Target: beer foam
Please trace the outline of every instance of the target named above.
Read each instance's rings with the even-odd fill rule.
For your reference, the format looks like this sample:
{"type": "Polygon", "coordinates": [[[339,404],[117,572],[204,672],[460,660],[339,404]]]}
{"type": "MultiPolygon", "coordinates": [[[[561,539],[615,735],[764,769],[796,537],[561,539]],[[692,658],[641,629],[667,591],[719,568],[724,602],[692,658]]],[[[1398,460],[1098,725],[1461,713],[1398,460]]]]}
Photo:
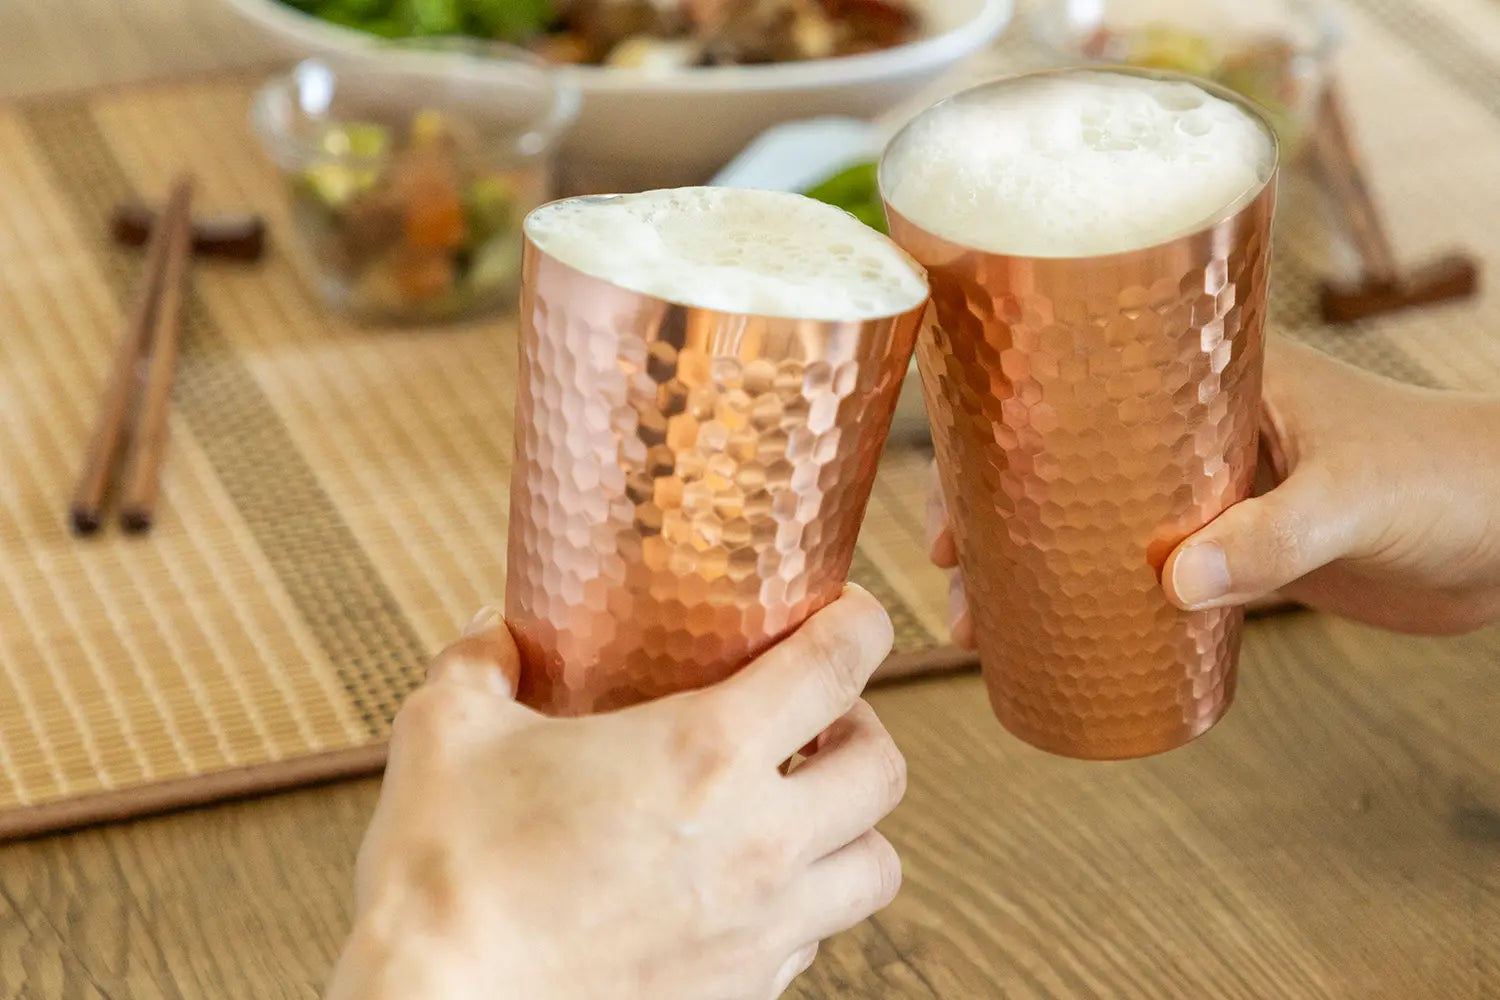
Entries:
{"type": "Polygon", "coordinates": [[[1267,182],[1275,163],[1275,141],[1257,117],[1191,83],[1099,70],[1078,70],[1009,80],[968,91],[923,113],[899,135],[886,154],[881,177],[890,204],[908,220],[940,237],[990,252],[1037,257],[1077,257],[1117,253],[1158,244],[1216,222],[1251,199],[1267,182]]]}
{"type": "Polygon", "coordinates": [[[781,192],[702,187],[653,191],[624,195],[574,198],[543,206],[527,216],[525,233],[543,251],[575,269],[625,288],[684,305],[732,313],[824,320],[864,320],[900,314],[920,305],[929,294],[923,270],[891,241],[838,208],[799,195],[781,192]]]}

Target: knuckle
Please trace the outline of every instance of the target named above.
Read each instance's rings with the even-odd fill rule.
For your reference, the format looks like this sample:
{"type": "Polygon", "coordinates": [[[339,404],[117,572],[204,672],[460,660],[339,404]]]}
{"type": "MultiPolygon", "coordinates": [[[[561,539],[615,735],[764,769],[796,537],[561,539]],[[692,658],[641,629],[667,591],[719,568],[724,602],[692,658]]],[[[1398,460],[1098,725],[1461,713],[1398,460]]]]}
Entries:
{"type": "Polygon", "coordinates": [[[488,692],[493,690],[497,683],[504,684],[504,670],[490,639],[479,635],[463,637],[440,652],[428,667],[428,681],[443,680],[457,683],[469,688],[488,692]]]}
{"type": "Polygon", "coordinates": [[[405,845],[402,855],[400,878],[422,899],[428,918],[436,928],[446,930],[462,927],[466,898],[462,868],[450,844],[437,835],[427,835],[405,845]]]}
{"type": "Polygon", "coordinates": [[[815,622],[803,632],[803,644],[808,664],[823,686],[823,692],[831,704],[847,704],[856,696],[862,685],[859,669],[858,649],[841,631],[831,626],[826,620],[815,622]]]}
{"type": "Polygon", "coordinates": [[[885,802],[893,807],[904,797],[906,791],[908,776],[906,759],[888,733],[883,733],[883,738],[878,745],[878,762],[885,802]]]}
{"type": "Polygon", "coordinates": [[[393,740],[407,745],[428,746],[435,742],[447,728],[446,723],[453,717],[456,707],[449,692],[442,687],[425,687],[419,689],[407,698],[393,719],[392,736],[393,740]]]}
{"type": "Polygon", "coordinates": [[[867,847],[869,899],[875,909],[883,908],[895,899],[902,885],[903,875],[900,858],[892,844],[882,835],[877,832],[870,836],[867,847]]]}
{"type": "Polygon", "coordinates": [[[760,911],[783,894],[790,880],[793,855],[781,838],[764,837],[750,840],[739,850],[727,856],[724,877],[730,888],[728,896],[751,910],[760,911]]]}
{"type": "Polygon", "coordinates": [[[892,649],[895,637],[894,626],[885,607],[871,596],[869,613],[861,618],[857,631],[863,643],[862,658],[871,664],[872,668],[880,663],[892,649]]]}
{"type": "Polygon", "coordinates": [[[488,721],[494,721],[473,700],[472,693],[449,685],[427,685],[414,692],[402,705],[392,723],[391,742],[392,752],[438,761],[444,760],[488,721]]]}
{"type": "Polygon", "coordinates": [[[850,725],[856,729],[871,729],[878,728],[883,729],[883,725],[873,707],[867,699],[862,697],[857,699],[846,714],[845,718],[850,725]]]}
{"type": "Polygon", "coordinates": [[[712,781],[729,768],[737,755],[738,742],[733,737],[733,729],[727,717],[729,712],[718,697],[695,697],[684,702],[684,711],[680,712],[674,726],[669,751],[672,758],[677,764],[687,788],[698,788],[712,781]]]}
{"type": "Polygon", "coordinates": [[[464,637],[445,647],[436,654],[428,665],[428,678],[438,677],[466,667],[473,656],[476,640],[469,637],[464,637]]]}
{"type": "Polygon", "coordinates": [[[907,762],[903,754],[872,706],[862,698],[849,713],[850,722],[855,728],[869,733],[868,755],[881,801],[892,808],[904,797],[908,781],[907,762]]]}
{"type": "Polygon", "coordinates": [[[784,886],[790,879],[799,855],[795,847],[793,839],[782,835],[761,837],[754,843],[750,859],[753,868],[759,871],[768,878],[779,888],[784,886]]]}
{"type": "Polygon", "coordinates": [[[858,696],[869,676],[884,658],[894,640],[893,626],[883,607],[872,597],[863,593],[846,598],[829,611],[817,616],[799,633],[809,664],[825,684],[830,700],[837,704],[850,704],[858,696]]]}
{"type": "Polygon", "coordinates": [[[1306,548],[1305,521],[1295,510],[1281,509],[1272,512],[1266,526],[1266,533],[1270,570],[1279,576],[1300,575],[1305,572],[1304,561],[1306,548]]]}

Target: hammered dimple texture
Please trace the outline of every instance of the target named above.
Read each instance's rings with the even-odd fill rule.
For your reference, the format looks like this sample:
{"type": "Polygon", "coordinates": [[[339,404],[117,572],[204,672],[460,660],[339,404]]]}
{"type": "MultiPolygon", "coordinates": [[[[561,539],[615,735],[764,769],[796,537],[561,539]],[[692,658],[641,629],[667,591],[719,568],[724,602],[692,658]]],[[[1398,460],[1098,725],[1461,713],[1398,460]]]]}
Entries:
{"type": "Polygon", "coordinates": [[[990,698],[1001,722],[1019,737],[1052,752],[1084,758],[1124,758],[1165,751],[1188,741],[1215,723],[1233,699],[1242,610],[1179,611],[1166,600],[1158,580],[1162,563],[1178,542],[1250,492],[1255,466],[1273,181],[1251,203],[1211,230],[1145,250],[1099,258],[1031,259],[990,254],[948,244],[890,211],[896,240],[928,268],[934,297],[916,352],[990,698]]]}
{"type": "Polygon", "coordinates": [[[718,681],[839,595],[923,311],[866,322],[823,322],[728,314],[673,305],[580,273],[528,244],[524,266],[515,454],[512,479],[506,610],[523,655],[522,701],[556,715],[603,711],[718,681]]]}

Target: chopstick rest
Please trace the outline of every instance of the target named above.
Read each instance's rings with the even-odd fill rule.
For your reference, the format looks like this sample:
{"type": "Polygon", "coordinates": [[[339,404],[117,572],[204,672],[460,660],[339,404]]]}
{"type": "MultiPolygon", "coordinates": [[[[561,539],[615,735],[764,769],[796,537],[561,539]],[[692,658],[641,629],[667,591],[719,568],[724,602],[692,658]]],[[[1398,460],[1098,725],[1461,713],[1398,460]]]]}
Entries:
{"type": "MultiPolygon", "coordinates": [[[[235,261],[254,262],[260,260],[265,252],[267,240],[266,223],[263,215],[252,213],[235,213],[209,216],[192,221],[192,256],[235,261]]],[[[138,203],[125,203],[115,207],[110,219],[110,233],[117,243],[127,246],[145,246],[159,229],[157,213],[149,206],[138,203]]]]}

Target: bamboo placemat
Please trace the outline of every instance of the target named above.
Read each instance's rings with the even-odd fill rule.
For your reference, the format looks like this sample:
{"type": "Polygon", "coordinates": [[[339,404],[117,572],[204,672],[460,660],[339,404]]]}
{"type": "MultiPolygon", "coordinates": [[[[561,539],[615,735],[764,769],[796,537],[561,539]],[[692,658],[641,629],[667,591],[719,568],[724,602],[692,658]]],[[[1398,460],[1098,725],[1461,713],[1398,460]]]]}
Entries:
{"type": "MultiPolygon", "coordinates": [[[[502,596],[514,351],[513,326],[498,322],[431,330],[368,331],[328,317],[298,276],[282,187],[246,130],[247,83],[221,78],[32,101],[0,110],[0,410],[0,838],[370,770],[380,766],[389,720],[426,660],[476,608],[502,596]],[[109,207],[128,196],[159,197],[166,178],[185,165],[201,175],[200,210],[257,208],[268,216],[276,240],[260,266],[200,265],[188,300],[162,520],[149,538],[72,539],[61,517],[138,260],[108,245],[103,226],[109,207]]],[[[1500,104],[1485,87],[1500,78],[1493,52],[1470,52],[1493,75],[1461,80],[1403,46],[1408,27],[1360,14],[1350,28],[1362,58],[1344,76],[1401,252],[1415,256],[1453,242],[1500,263],[1500,189],[1488,181],[1500,164],[1500,104]],[[1445,159],[1401,152],[1412,141],[1451,150],[1445,159]]],[[[1311,318],[1312,282],[1335,249],[1309,198],[1308,209],[1282,213],[1274,316],[1281,327],[1365,366],[1426,384],[1500,388],[1500,297],[1329,331],[1311,318]]],[[[927,452],[898,440],[887,450],[853,573],[888,604],[898,629],[896,673],[964,662],[945,644],[946,582],[922,551],[927,452]]]]}
{"type": "MultiPolygon", "coordinates": [[[[247,83],[199,80],[30,103],[0,112],[0,243],[7,261],[0,302],[0,495],[0,837],[378,767],[389,720],[434,651],[477,609],[502,597],[515,345],[510,321],[421,330],[363,330],[329,318],[298,276],[282,187],[246,131],[247,83]],[[148,538],[72,539],[61,516],[138,263],[138,254],[109,247],[103,225],[112,204],[135,195],[159,196],[162,180],[186,164],[200,173],[200,212],[251,207],[266,212],[276,242],[261,266],[201,264],[187,304],[162,521],[148,538]]],[[[899,635],[898,660],[945,663],[942,575],[926,563],[919,541],[925,455],[898,449],[887,463],[853,573],[889,606],[899,635]]]]}
{"type": "Polygon", "coordinates": [[[0,3],[0,95],[23,95],[62,90],[76,91],[87,87],[209,71],[222,73],[225,67],[259,65],[289,54],[275,38],[249,30],[223,0],[9,0],[0,3]]]}

